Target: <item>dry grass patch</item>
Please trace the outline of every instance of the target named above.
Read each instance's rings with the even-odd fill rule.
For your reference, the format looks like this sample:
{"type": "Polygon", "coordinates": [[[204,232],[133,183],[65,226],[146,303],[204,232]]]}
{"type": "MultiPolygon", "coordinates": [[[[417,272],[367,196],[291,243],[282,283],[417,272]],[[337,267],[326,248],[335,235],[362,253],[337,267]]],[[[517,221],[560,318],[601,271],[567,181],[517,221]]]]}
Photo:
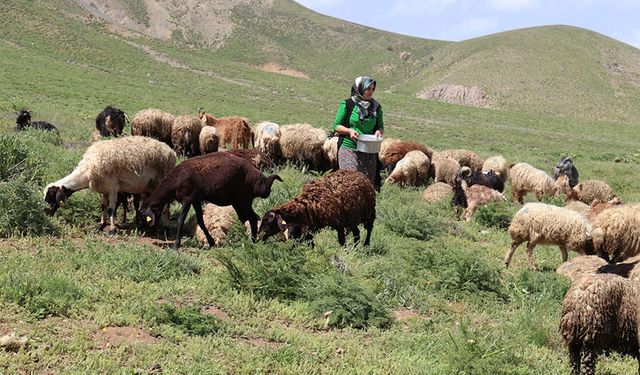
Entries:
{"type": "Polygon", "coordinates": [[[139,328],[123,326],[124,327],[118,327],[108,326],[110,327],[105,327],[97,331],[92,335],[92,339],[96,342],[101,349],[105,349],[111,347],[123,345],[128,345],[145,344],[149,345],[158,343],[159,339],[139,328]]]}

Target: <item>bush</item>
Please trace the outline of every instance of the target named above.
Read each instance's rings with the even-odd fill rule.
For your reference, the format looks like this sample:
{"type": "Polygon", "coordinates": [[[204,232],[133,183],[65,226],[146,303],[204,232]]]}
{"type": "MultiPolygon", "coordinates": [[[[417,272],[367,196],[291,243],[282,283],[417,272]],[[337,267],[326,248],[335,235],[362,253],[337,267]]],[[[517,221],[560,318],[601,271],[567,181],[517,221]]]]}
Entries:
{"type": "Polygon", "coordinates": [[[393,321],[390,311],[382,304],[372,291],[360,285],[351,278],[334,272],[327,275],[323,275],[316,278],[308,285],[305,291],[306,297],[314,310],[318,315],[330,312],[327,318],[327,326],[342,328],[346,327],[361,328],[373,327],[384,328],[390,326],[393,321]]]}
{"type": "Polygon", "coordinates": [[[56,230],[52,222],[50,217],[45,214],[45,206],[40,192],[33,182],[28,181],[25,177],[21,176],[8,182],[0,182],[0,237],[7,237],[15,235],[40,235],[55,234],[56,230]]]}
{"type": "Polygon", "coordinates": [[[413,205],[406,205],[397,200],[379,199],[377,203],[377,216],[380,221],[392,231],[402,236],[422,240],[428,240],[436,236],[442,232],[444,227],[444,219],[431,212],[426,204],[420,202],[413,205]]]}
{"type": "Polygon", "coordinates": [[[474,216],[475,220],[484,226],[502,229],[506,229],[509,227],[511,220],[515,213],[516,210],[502,203],[494,202],[487,205],[479,207],[474,216]]]}
{"type": "Polygon", "coordinates": [[[175,327],[185,333],[194,336],[205,336],[217,333],[223,326],[223,322],[219,319],[211,315],[204,314],[197,309],[191,307],[182,309],[179,309],[172,305],[168,304],[162,304],[161,306],[152,308],[145,313],[143,319],[151,324],[160,325],[170,325],[175,327]]]}
{"type": "Polygon", "coordinates": [[[26,172],[28,165],[28,155],[29,153],[27,147],[14,136],[6,135],[0,135],[0,181],[8,181],[26,172]]]}

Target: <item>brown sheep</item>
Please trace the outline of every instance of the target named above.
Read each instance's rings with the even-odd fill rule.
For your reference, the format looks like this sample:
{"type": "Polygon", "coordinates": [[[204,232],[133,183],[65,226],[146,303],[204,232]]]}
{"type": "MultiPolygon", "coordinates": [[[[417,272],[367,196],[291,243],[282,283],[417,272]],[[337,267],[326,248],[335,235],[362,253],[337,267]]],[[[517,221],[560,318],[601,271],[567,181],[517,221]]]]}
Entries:
{"type": "Polygon", "coordinates": [[[191,157],[200,155],[199,135],[202,129],[202,123],[199,118],[193,116],[183,115],[175,118],[172,128],[172,143],[177,155],[182,156],[191,157]]]}
{"type": "Polygon", "coordinates": [[[198,113],[198,117],[209,126],[213,126],[217,129],[219,136],[219,145],[223,148],[228,148],[227,144],[231,144],[231,149],[237,149],[241,147],[247,149],[253,141],[253,133],[246,118],[237,116],[217,118],[210,114],[205,112],[201,107],[198,113]]]}
{"type": "MultiPolygon", "coordinates": [[[[379,154],[379,159],[390,174],[395,167],[395,164],[399,162],[410,151],[418,150],[421,151],[431,160],[434,152],[434,150],[427,146],[413,141],[405,141],[393,140],[389,139],[389,144],[384,147],[379,154]]],[[[429,174],[433,177],[433,173],[429,174]]]]}

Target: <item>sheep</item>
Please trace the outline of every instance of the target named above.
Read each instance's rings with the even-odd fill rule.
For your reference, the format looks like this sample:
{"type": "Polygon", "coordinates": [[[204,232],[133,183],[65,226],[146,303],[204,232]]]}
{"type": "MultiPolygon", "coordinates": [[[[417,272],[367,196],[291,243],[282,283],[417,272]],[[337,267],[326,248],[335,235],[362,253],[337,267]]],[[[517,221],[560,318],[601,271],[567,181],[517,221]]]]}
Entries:
{"type": "Polygon", "coordinates": [[[22,109],[18,114],[16,121],[16,131],[21,131],[26,130],[27,126],[35,129],[53,131],[59,130],[52,124],[48,122],[44,121],[31,121],[31,115],[30,111],[26,109],[22,109]]]}
{"type": "Polygon", "coordinates": [[[524,242],[528,242],[527,247],[528,265],[531,270],[536,270],[533,253],[534,248],[539,244],[556,245],[560,247],[563,262],[567,262],[568,256],[567,249],[571,249],[582,255],[593,255],[593,246],[591,234],[592,227],[588,220],[578,213],[564,208],[542,203],[526,203],[514,216],[508,230],[511,240],[511,247],[506,253],[504,261],[505,267],[509,266],[513,255],[517,247],[524,242]]]}
{"type": "Polygon", "coordinates": [[[508,170],[508,165],[506,160],[502,155],[498,155],[487,158],[484,162],[482,166],[482,172],[487,172],[492,171],[499,176],[503,183],[506,182],[508,170]]]}
{"type": "Polygon", "coordinates": [[[231,143],[231,149],[237,149],[241,147],[247,149],[253,140],[253,133],[246,118],[237,116],[217,118],[208,113],[205,113],[203,108],[200,108],[198,112],[198,118],[209,126],[214,126],[218,131],[221,147],[227,149],[227,145],[231,143]]]}
{"type": "Polygon", "coordinates": [[[432,170],[434,171],[433,175],[435,182],[443,182],[448,184],[453,187],[456,183],[455,181],[460,168],[460,164],[456,160],[443,156],[438,153],[434,153],[432,161],[432,170]]]}
{"type": "Polygon", "coordinates": [[[604,353],[617,352],[624,355],[630,355],[639,360],[639,372],[640,364],[637,329],[638,311],[638,302],[640,298],[640,291],[634,282],[614,274],[596,274],[583,276],[572,285],[564,298],[559,328],[564,342],[568,349],[572,374],[594,375],[598,356],[604,353]]]}
{"type": "Polygon", "coordinates": [[[567,200],[578,200],[591,205],[594,201],[607,202],[611,202],[612,204],[621,203],[614,191],[606,182],[599,180],[587,180],[577,184],[575,187],[571,188],[569,178],[568,176],[562,175],[555,181],[556,194],[564,193],[567,200]]]}
{"type": "Polygon", "coordinates": [[[434,153],[434,150],[422,144],[412,141],[405,141],[390,139],[385,139],[382,143],[379,155],[379,159],[388,172],[391,173],[395,167],[395,164],[401,160],[410,151],[418,150],[423,152],[431,161],[434,153]]]}
{"type": "Polygon", "coordinates": [[[311,239],[313,233],[325,227],[330,227],[336,230],[338,235],[338,240],[341,246],[345,245],[345,229],[349,229],[353,234],[355,243],[359,242],[360,236],[358,225],[363,223],[367,233],[364,245],[368,247],[373,228],[375,217],[376,194],[372,182],[363,174],[356,171],[341,169],[305,184],[300,194],[283,204],[266,212],[263,216],[259,231],[260,235],[264,239],[286,230],[291,238],[299,238],[303,236],[307,239],[311,239]]]}
{"type": "Polygon", "coordinates": [[[94,143],[86,150],[82,159],[74,170],[67,176],[46,186],[44,190],[44,201],[49,204],[48,214],[53,215],[59,207],[64,206],[70,196],[76,191],[88,188],[102,195],[101,203],[103,208],[102,217],[96,231],[102,231],[106,225],[106,217],[110,217],[110,235],[116,234],[115,215],[118,193],[142,194],[151,192],[161,180],[169,173],[176,163],[176,154],[171,148],[159,141],[145,137],[131,136],[100,141],[94,143]]]}
{"type": "Polygon", "coordinates": [[[604,259],[595,255],[586,255],[584,256],[578,256],[568,261],[561,263],[556,269],[556,273],[564,276],[570,279],[573,284],[575,282],[585,275],[589,275],[599,273],[599,270],[608,264],[604,259]]]}
{"type": "Polygon", "coordinates": [[[572,158],[564,157],[555,165],[552,171],[552,176],[555,181],[561,176],[568,176],[569,182],[571,188],[575,187],[578,183],[579,179],[579,175],[578,171],[573,162],[572,158]]]}
{"type": "Polygon", "coordinates": [[[457,178],[464,179],[468,186],[478,185],[482,185],[498,191],[502,193],[504,190],[504,183],[502,179],[492,170],[487,172],[473,171],[468,166],[462,166],[458,172],[457,178]]]}
{"type": "Polygon", "coordinates": [[[453,192],[452,187],[448,184],[441,182],[435,182],[435,183],[427,187],[422,194],[423,200],[429,203],[436,203],[444,200],[452,196],[453,192]]]}
{"type": "Polygon", "coordinates": [[[271,159],[264,153],[257,149],[238,149],[236,150],[232,150],[226,151],[226,153],[240,157],[251,162],[256,168],[261,169],[272,169],[276,166],[271,159]]]}
{"type": "MultiPolygon", "coordinates": [[[[214,204],[208,203],[203,206],[203,221],[209,233],[214,240],[214,246],[222,246],[229,230],[237,220],[237,216],[232,206],[218,206],[214,204]]],[[[194,235],[199,242],[203,243],[208,242],[202,229],[198,227],[196,215],[193,215],[185,225],[187,234],[194,235]]]]}
{"type": "Polygon", "coordinates": [[[591,206],[582,202],[578,201],[567,201],[564,207],[566,209],[568,209],[577,212],[586,218],[590,218],[589,217],[591,210],[591,206]]]}
{"type": "Polygon", "coordinates": [[[425,184],[428,180],[431,163],[427,155],[426,155],[421,151],[415,150],[406,153],[405,157],[398,161],[393,171],[386,180],[387,183],[397,183],[401,186],[417,186],[425,184]]]}
{"type": "Polygon", "coordinates": [[[479,155],[472,151],[464,149],[452,149],[448,150],[444,150],[439,152],[438,153],[440,157],[449,158],[456,160],[461,166],[466,166],[470,168],[474,171],[481,171],[483,164],[483,160],[479,155]]]}
{"type": "MultiPolygon", "coordinates": [[[[460,176],[456,178],[456,184],[453,189],[454,195],[451,202],[453,207],[454,206],[458,208],[464,207],[464,217],[466,221],[470,221],[471,217],[479,206],[494,202],[506,201],[504,195],[498,191],[482,185],[475,185],[469,186],[464,178],[460,176]]],[[[458,212],[458,218],[460,215],[458,210],[458,212]]]]}
{"type": "Polygon", "coordinates": [[[141,214],[146,217],[147,225],[153,228],[163,207],[175,200],[182,204],[182,208],[178,223],[178,228],[174,245],[174,249],[178,250],[181,243],[181,236],[185,219],[190,207],[194,207],[198,224],[204,233],[209,245],[214,246],[215,242],[206,228],[203,218],[202,203],[206,201],[221,206],[232,205],[242,223],[250,221],[252,240],[256,240],[258,217],[251,206],[255,197],[267,198],[270,194],[274,180],[282,181],[278,175],[265,176],[247,160],[227,153],[217,152],[185,160],[175,168],[170,173],[143,202],[141,209],[141,214]]]}
{"type": "Polygon", "coordinates": [[[524,195],[529,192],[534,192],[537,200],[540,201],[543,195],[543,194],[554,195],[556,190],[554,186],[554,181],[547,173],[532,166],[526,163],[518,163],[509,165],[509,177],[511,185],[512,201],[517,201],[522,205],[524,195]]]}
{"type": "Polygon", "coordinates": [[[203,126],[200,132],[199,137],[200,152],[202,156],[203,155],[214,152],[217,152],[219,148],[219,143],[220,141],[216,127],[210,126],[203,126]]]}
{"type": "MultiPolygon", "coordinates": [[[[601,212],[607,209],[615,206],[620,204],[620,202],[613,200],[609,202],[604,203],[597,200],[593,201],[591,205],[585,203],[577,200],[570,200],[565,204],[564,208],[570,209],[579,213],[591,221],[596,216],[601,212]]],[[[566,176],[561,176],[562,178],[566,176]]]]}
{"type": "Polygon", "coordinates": [[[326,139],[323,145],[323,150],[326,163],[329,169],[335,171],[339,169],[338,159],[337,157],[339,136],[333,136],[326,139]]]}
{"type": "Polygon", "coordinates": [[[593,242],[594,248],[597,254],[607,260],[612,256],[611,261],[618,262],[633,256],[640,254],[640,203],[621,205],[604,210],[592,219],[593,229],[593,242]]]}
{"type": "Polygon", "coordinates": [[[255,125],[253,130],[254,138],[254,147],[262,152],[275,162],[278,162],[282,155],[280,143],[281,132],[278,124],[272,122],[264,121],[255,125]]]}
{"type": "Polygon", "coordinates": [[[96,130],[102,138],[112,136],[116,137],[122,135],[126,120],[126,114],[121,110],[112,106],[107,106],[97,115],[95,120],[96,130]]]}
{"type": "Polygon", "coordinates": [[[131,122],[131,127],[132,135],[145,136],[159,140],[172,147],[172,128],[175,117],[171,114],[160,110],[151,108],[137,112],[131,122]]]}
{"type": "Polygon", "coordinates": [[[321,171],[328,169],[324,156],[323,145],[327,138],[327,134],[325,130],[316,128],[308,124],[295,124],[291,125],[285,125],[280,128],[281,132],[280,142],[283,158],[302,166],[307,166],[311,169],[321,171]]]}
{"type": "Polygon", "coordinates": [[[172,127],[172,133],[171,135],[173,147],[178,156],[182,156],[191,157],[200,155],[199,135],[202,129],[202,123],[199,118],[192,116],[184,115],[175,117],[172,127]]]}

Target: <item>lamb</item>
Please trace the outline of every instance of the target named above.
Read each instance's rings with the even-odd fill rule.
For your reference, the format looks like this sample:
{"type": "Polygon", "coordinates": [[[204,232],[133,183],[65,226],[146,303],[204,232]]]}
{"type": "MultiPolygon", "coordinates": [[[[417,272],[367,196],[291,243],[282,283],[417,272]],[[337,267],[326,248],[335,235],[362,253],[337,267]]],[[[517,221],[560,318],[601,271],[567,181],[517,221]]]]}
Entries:
{"type": "Polygon", "coordinates": [[[387,183],[397,183],[401,186],[417,186],[426,184],[428,180],[431,163],[427,155],[426,155],[421,151],[415,150],[407,153],[396,165],[393,171],[386,180],[387,183]]]}
{"type": "Polygon", "coordinates": [[[434,153],[432,161],[432,167],[435,182],[443,182],[448,184],[453,187],[456,183],[456,179],[458,172],[460,168],[460,164],[456,160],[443,156],[438,153],[434,153]]]}
{"type": "Polygon", "coordinates": [[[208,113],[205,113],[203,108],[200,108],[198,112],[198,118],[209,126],[214,126],[218,131],[220,142],[220,146],[226,149],[228,144],[231,144],[231,149],[237,149],[241,147],[247,149],[252,142],[253,138],[253,133],[246,118],[237,116],[217,118],[208,113]]]}
{"type": "Polygon", "coordinates": [[[478,185],[482,185],[498,191],[502,193],[504,190],[504,183],[502,179],[496,174],[491,170],[487,172],[473,171],[468,166],[462,166],[458,172],[458,178],[464,179],[468,186],[478,185]]]}
{"type": "Polygon", "coordinates": [[[556,180],[561,176],[568,176],[569,182],[571,188],[575,187],[578,183],[579,179],[579,175],[578,171],[573,162],[572,158],[564,157],[554,166],[552,173],[553,179],[556,180]]]}
{"type": "Polygon", "coordinates": [[[472,151],[464,149],[452,149],[448,150],[445,150],[438,153],[440,157],[449,158],[455,160],[462,166],[466,166],[470,168],[474,171],[481,171],[483,164],[483,160],[479,155],[472,151]]]}
{"type": "Polygon", "coordinates": [[[199,136],[200,153],[203,155],[214,152],[217,152],[219,148],[219,143],[220,141],[216,127],[210,126],[203,126],[199,136]]]}
{"type": "Polygon", "coordinates": [[[327,138],[327,134],[325,130],[316,128],[308,124],[295,124],[291,125],[285,125],[280,128],[281,132],[280,142],[283,158],[302,166],[307,166],[311,169],[321,171],[328,169],[324,156],[323,145],[327,138]]]}
{"type": "Polygon", "coordinates": [[[156,219],[166,205],[176,200],[182,204],[182,208],[178,223],[178,228],[174,245],[174,249],[179,249],[184,222],[190,207],[194,207],[198,224],[204,233],[210,246],[215,246],[215,241],[206,228],[203,218],[202,203],[206,201],[221,206],[232,205],[242,223],[249,221],[251,229],[252,239],[256,239],[258,217],[251,206],[255,197],[267,198],[270,194],[274,180],[282,181],[280,177],[276,175],[266,177],[248,161],[228,153],[218,152],[188,159],[179,164],[156,188],[147,199],[143,201],[141,211],[150,227],[155,227],[156,219]]]}
{"type": "Polygon", "coordinates": [[[313,233],[327,226],[337,230],[338,240],[341,246],[345,246],[345,229],[349,229],[353,234],[355,243],[359,242],[360,236],[358,225],[363,223],[367,233],[364,245],[368,247],[375,218],[376,194],[372,183],[366,176],[359,172],[341,169],[305,184],[300,194],[289,201],[265,213],[259,230],[261,237],[265,239],[278,233],[287,231],[290,238],[299,238],[303,236],[310,240],[313,233]]]}
{"type": "Polygon", "coordinates": [[[171,147],[173,147],[172,140],[172,128],[175,117],[171,114],[160,110],[151,108],[149,109],[141,110],[133,117],[131,124],[132,135],[145,136],[159,140],[171,147]]]}
{"type": "Polygon", "coordinates": [[[429,203],[437,203],[444,200],[449,198],[453,195],[453,191],[452,187],[448,184],[441,182],[436,182],[432,184],[425,189],[422,195],[423,199],[424,200],[429,203]]]}
{"type": "Polygon", "coordinates": [[[611,262],[619,262],[633,256],[640,254],[640,204],[636,203],[616,206],[605,210],[592,219],[593,229],[593,243],[596,254],[608,260],[611,255],[611,262]]]}
{"type": "Polygon", "coordinates": [[[132,136],[99,141],[94,143],[86,150],[82,159],[74,170],[67,176],[44,187],[44,200],[49,206],[48,213],[53,215],[57,209],[65,204],[70,196],[76,191],[88,188],[102,195],[101,203],[103,208],[102,217],[97,230],[102,231],[106,225],[106,217],[110,216],[110,235],[116,234],[115,217],[116,205],[119,192],[134,194],[148,193],[174,168],[176,161],[175,152],[169,147],[161,142],[146,137],[132,136]]]}
{"type": "Polygon", "coordinates": [[[486,159],[483,164],[482,168],[482,172],[486,172],[493,171],[501,179],[504,184],[508,175],[508,166],[505,158],[500,155],[496,155],[498,156],[493,156],[486,159]]]}
{"type": "MultiPolygon", "coordinates": [[[[458,177],[456,180],[456,184],[453,190],[454,194],[452,201],[452,205],[458,208],[465,207],[464,214],[465,220],[470,221],[471,217],[479,206],[494,202],[506,201],[504,195],[498,191],[482,185],[475,185],[469,186],[464,178],[458,177]]],[[[458,218],[460,215],[459,210],[458,212],[458,218]]]]}
{"type": "Polygon", "coordinates": [[[16,120],[16,131],[21,131],[26,130],[27,126],[35,129],[53,131],[59,130],[52,124],[48,122],[44,121],[31,121],[31,115],[30,111],[26,109],[22,109],[19,113],[16,120]]]}
{"type": "Polygon", "coordinates": [[[385,139],[382,143],[379,158],[383,165],[390,174],[395,167],[395,164],[399,162],[410,151],[418,150],[423,152],[431,161],[434,153],[434,150],[422,144],[412,141],[405,141],[389,139],[385,139]]]}
{"type": "Polygon", "coordinates": [[[254,136],[254,147],[262,152],[275,162],[278,162],[282,155],[280,143],[281,132],[278,124],[271,122],[264,121],[255,125],[253,132],[254,136]]]}
{"type": "Polygon", "coordinates": [[[100,137],[109,137],[111,136],[116,137],[122,135],[126,120],[126,114],[121,110],[112,106],[107,106],[97,115],[95,120],[96,130],[99,133],[100,137]]]}
{"type": "Polygon", "coordinates": [[[533,253],[534,248],[539,244],[556,245],[560,247],[563,262],[567,262],[568,256],[567,249],[571,249],[582,255],[593,255],[593,246],[591,234],[592,227],[588,220],[578,213],[564,208],[542,203],[527,203],[515,214],[509,227],[508,232],[512,240],[511,247],[506,253],[504,261],[505,267],[509,266],[513,255],[517,247],[524,242],[528,242],[527,247],[528,263],[530,270],[536,270],[533,253]]]}
{"type": "Polygon", "coordinates": [[[178,156],[194,157],[200,154],[199,136],[202,129],[202,123],[199,118],[192,116],[185,115],[183,116],[177,116],[174,120],[172,127],[172,133],[171,137],[174,150],[178,156]]]}
{"type": "Polygon", "coordinates": [[[637,330],[639,290],[635,282],[613,274],[597,274],[583,276],[571,286],[564,299],[560,322],[560,331],[564,342],[568,348],[572,374],[594,375],[598,356],[604,353],[617,352],[624,355],[630,355],[639,360],[639,372],[640,370],[640,361],[637,330]]]}
{"type": "Polygon", "coordinates": [[[537,200],[540,201],[543,195],[543,194],[554,195],[556,190],[554,186],[554,181],[548,174],[541,170],[537,169],[526,163],[518,163],[509,165],[509,177],[511,185],[512,195],[512,199],[522,204],[524,195],[529,192],[534,192],[537,200]]]}
{"type": "Polygon", "coordinates": [[[609,202],[613,204],[621,203],[614,191],[606,182],[599,180],[587,180],[577,184],[575,187],[571,188],[569,178],[568,176],[562,175],[555,181],[556,194],[563,193],[566,195],[567,200],[578,200],[591,205],[594,201],[609,202]]]}

